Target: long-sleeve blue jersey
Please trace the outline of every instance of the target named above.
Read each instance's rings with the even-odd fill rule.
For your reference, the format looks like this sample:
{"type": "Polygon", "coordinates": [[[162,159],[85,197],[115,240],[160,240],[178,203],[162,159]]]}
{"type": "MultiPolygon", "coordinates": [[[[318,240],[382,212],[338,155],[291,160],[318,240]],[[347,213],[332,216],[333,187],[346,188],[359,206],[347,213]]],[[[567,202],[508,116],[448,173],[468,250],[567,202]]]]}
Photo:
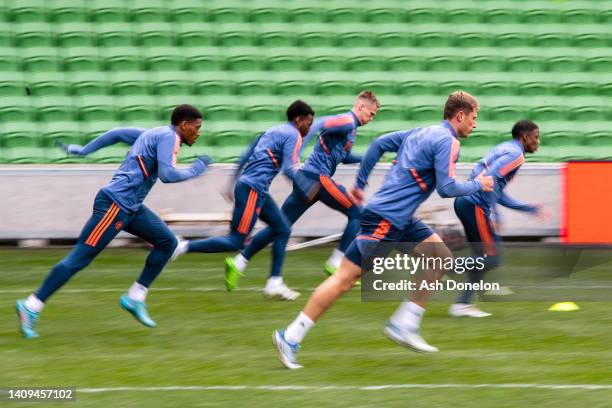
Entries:
{"type": "MultiPolygon", "coordinates": [[[[411,219],[418,206],[428,198],[435,188],[440,196],[444,198],[471,194],[481,189],[480,181],[472,180],[461,183],[455,180],[455,168],[459,155],[460,145],[455,131],[446,120],[438,125],[398,132],[382,136],[384,145],[388,148],[398,148],[397,161],[388,173],[382,186],[368,203],[366,209],[371,211],[389,221],[398,229],[404,229],[411,219]]],[[[372,168],[374,164],[368,162],[364,164],[372,168]]]]}
{"type": "Polygon", "coordinates": [[[304,139],[306,145],[311,138],[318,137],[314,149],[304,164],[302,170],[308,172],[319,175],[323,175],[331,177],[335,173],[337,166],[341,163],[349,164],[353,163],[357,163],[361,161],[361,157],[353,154],[351,151],[356,136],[357,128],[360,124],[358,119],[354,113],[351,111],[344,114],[332,116],[325,116],[318,119],[313,124],[308,134],[304,139]]]}
{"type": "Polygon", "coordinates": [[[287,122],[270,128],[258,137],[243,154],[240,161],[237,175],[244,168],[240,176],[240,180],[261,194],[267,194],[272,181],[281,170],[289,179],[294,180],[296,173],[299,169],[299,153],[303,137],[292,123],[287,122]]]}
{"type": "Polygon", "coordinates": [[[487,153],[487,155],[478,162],[471,174],[471,178],[474,178],[485,170],[485,174],[494,177],[494,192],[488,192],[478,191],[464,198],[481,207],[489,214],[491,210],[495,212],[497,204],[516,210],[534,213],[539,209],[534,206],[514,200],[505,193],[504,190],[508,183],[514,178],[521,166],[525,162],[523,145],[518,140],[511,140],[497,145],[487,153]]]}
{"type": "MultiPolygon", "coordinates": [[[[183,181],[199,175],[206,169],[206,165],[200,161],[195,161],[191,168],[183,169],[176,168],[176,159],[180,149],[181,139],[177,134],[174,126],[170,125],[148,129],[135,139],[123,162],[110,181],[102,190],[106,193],[124,210],[128,212],[137,211],[158,178],[165,183],[173,183],[183,181]]],[[[115,130],[120,133],[120,128],[115,130]]]]}
{"type": "Polygon", "coordinates": [[[94,139],[84,146],[72,144],[67,146],[67,153],[83,156],[86,156],[107,146],[122,142],[131,146],[142,133],[148,129],[133,127],[127,127],[125,128],[115,128],[104,133],[94,139]]]}

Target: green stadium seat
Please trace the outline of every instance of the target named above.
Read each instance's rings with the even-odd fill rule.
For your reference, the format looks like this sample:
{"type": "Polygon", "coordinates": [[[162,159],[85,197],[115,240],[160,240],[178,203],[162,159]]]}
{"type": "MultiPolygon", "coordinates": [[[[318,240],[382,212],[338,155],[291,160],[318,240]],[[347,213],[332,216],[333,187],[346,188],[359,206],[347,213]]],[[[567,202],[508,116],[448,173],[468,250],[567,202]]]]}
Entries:
{"type": "Polygon", "coordinates": [[[181,24],[182,23],[196,23],[201,24],[206,21],[206,13],[204,7],[202,6],[208,4],[200,0],[182,0],[177,2],[173,1],[166,3],[167,10],[172,22],[181,24]]]}
{"type": "Polygon", "coordinates": [[[96,39],[98,47],[127,47],[136,45],[136,40],[134,31],[134,27],[131,23],[119,22],[117,23],[110,23],[98,24],[96,30],[97,32],[96,39]]]}
{"type": "Polygon", "coordinates": [[[56,36],[56,42],[59,47],[87,47],[95,45],[95,38],[93,33],[90,28],[90,24],[78,22],[79,23],[67,23],[58,25],[59,28],[55,30],[56,36]]]}
{"type": "Polygon", "coordinates": [[[241,29],[232,29],[236,26],[225,26],[223,31],[219,32],[216,35],[210,32],[205,40],[209,43],[203,45],[213,45],[213,42],[217,42],[219,46],[226,47],[244,47],[255,46],[257,41],[256,34],[255,32],[241,29]]]}
{"type": "Polygon", "coordinates": [[[526,10],[521,13],[521,19],[524,23],[529,24],[535,24],[539,25],[548,24],[554,24],[559,22],[561,14],[559,10],[552,7],[546,8],[538,8],[526,10]]]}
{"type": "Polygon", "coordinates": [[[244,113],[242,107],[238,105],[232,104],[217,104],[216,101],[211,99],[204,109],[205,112],[210,121],[235,121],[244,119],[244,113]]]}
{"type": "Polygon", "coordinates": [[[74,120],[74,111],[72,98],[65,96],[38,96],[32,100],[32,105],[35,111],[36,120],[40,122],[55,121],[69,121],[74,120]]]}
{"type": "Polygon", "coordinates": [[[439,9],[435,8],[423,7],[406,10],[406,18],[409,23],[423,24],[440,23],[444,21],[443,11],[439,9]]]}
{"type": "Polygon", "coordinates": [[[111,91],[112,95],[120,96],[143,95],[149,95],[153,93],[153,82],[142,72],[137,71],[127,72],[112,72],[108,74],[108,78],[111,85],[111,91]]]}
{"type": "Polygon", "coordinates": [[[389,57],[386,62],[386,69],[390,71],[399,72],[417,72],[425,69],[426,63],[426,58],[422,56],[412,55],[405,55],[403,56],[389,57]]]}
{"type": "Polygon", "coordinates": [[[111,94],[111,86],[105,72],[94,71],[90,72],[85,71],[83,72],[74,72],[68,77],[70,82],[70,94],[74,96],[103,95],[111,94]]]}
{"type": "Polygon", "coordinates": [[[482,3],[482,10],[484,22],[491,24],[509,24],[516,23],[520,22],[519,9],[512,7],[507,8],[505,7],[498,7],[498,3],[493,3],[492,7],[486,3],[482,3]]]}
{"type": "Polygon", "coordinates": [[[482,10],[480,8],[468,7],[459,8],[451,9],[446,12],[444,17],[446,24],[477,24],[481,22],[484,18],[482,14],[482,10]]]}
{"type": "Polygon", "coordinates": [[[602,56],[587,58],[585,62],[585,70],[589,72],[595,72],[610,73],[612,65],[612,56],[608,55],[609,56],[602,56]]]}
{"type": "Polygon", "coordinates": [[[51,21],[56,24],[71,23],[83,23],[89,20],[90,9],[77,4],[66,4],[58,3],[52,8],[50,8],[49,12],[51,21]]]}
{"type": "Polygon", "coordinates": [[[5,122],[0,128],[0,146],[5,148],[20,147],[33,147],[38,146],[42,136],[39,131],[38,124],[30,122],[5,122]]]}
{"type": "MultiPolygon", "coordinates": [[[[294,32],[287,30],[281,30],[283,29],[276,30],[270,29],[272,30],[261,31],[257,33],[257,38],[251,38],[248,33],[242,33],[245,35],[251,40],[248,44],[246,41],[241,44],[235,44],[239,46],[246,45],[254,45],[252,41],[256,41],[257,45],[264,47],[292,47],[297,43],[298,37],[294,32]]],[[[268,25],[264,27],[273,27],[273,25],[268,25]]],[[[303,44],[305,46],[309,45],[303,44]]]]}
{"type": "Polygon", "coordinates": [[[543,71],[544,63],[543,59],[537,56],[525,55],[527,56],[516,56],[510,57],[506,59],[507,69],[508,71],[519,72],[536,72],[543,71]]]}
{"type": "Polygon", "coordinates": [[[342,7],[336,8],[330,10],[326,12],[328,22],[334,24],[357,24],[366,22],[366,15],[367,11],[360,8],[352,7],[342,7]]]}
{"type": "Polygon", "coordinates": [[[242,71],[256,71],[263,70],[265,66],[266,61],[266,57],[258,53],[248,53],[242,54],[238,53],[235,55],[231,54],[227,56],[226,65],[228,70],[237,72],[242,71]]]}
{"type": "Polygon", "coordinates": [[[246,119],[252,121],[271,121],[269,122],[277,121],[281,122],[286,119],[285,113],[286,109],[286,105],[276,104],[263,104],[259,105],[256,104],[246,107],[246,119]]]}
{"type": "Polygon", "coordinates": [[[136,33],[138,45],[141,47],[171,47],[176,45],[176,39],[175,30],[170,24],[160,23],[144,23],[137,26],[136,33]]]}
{"type": "Polygon", "coordinates": [[[21,48],[34,47],[49,47],[54,46],[51,25],[47,23],[33,23],[25,23],[12,25],[14,39],[13,41],[15,45],[21,48]]]}
{"type": "Polygon", "coordinates": [[[612,34],[608,33],[585,33],[571,36],[571,43],[567,45],[579,48],[602,48],[609,47],[612,43],[612,34]]]}
{"type": "Polygon", "coordinates": [[[154,121],[159,119],[159,107],[153,98],[149,96],[123,96],[115,99],[118,107],[119,119],[124,122],[128,123],[140,121],[154,121]]]}
{"type": "Polygon", "coordinates": [[[551,94],[551,88],[557,84],[553,85],[551,83],[539,81],[534,81],[530,82],[523,82],[516,85],[520,95],[529,96],[533,96],[535,97],[547,94],[551,94]]]}
{"type": "Polygon", "coordinates": [[[225,69],[226,59],[225,55],[228,50],[222,50],[218,48],[198,47],[190,47],[181,49],[186,61],[185,69],[189,71],[220,71],[225,69]]]}
{"type": "Polygon", "coordinates": [[[287,7],[288,6],[278,5],[275,4],[270,6],[255,6],[258,7],[251,10],[249,18],[249,22],[256,24],[263,24],[278,23],[289,22],[290,20],[291,13],[287,7]]]}
{"type": "Polygon", "coordinates": [[[111,96],[84,96],[82,97],[75,98],[74,102],[77,109],[78,120],[83,122],[108,121],[118,120],[117,104],[115,98],[111,96]]]}
{"type": "Polygon", "coordinates": [[[8,72],[15,72],[20,70],[19,63],[20,65],[20,57],[18,57],[17,49],[13,47],[4,47],[0,49],[0,71],[3,75],[8,72]]]}
{"type": "Polygon", "coordinates": [[[289,71],[299,71],[305,69],[304,61],[301,56],[291,55],[279,55],[275,56],[270,56],[265,62],[265,69],[268,71],[280,72],[289,71]]]}
{"type": "Polygon", "coordinates": [[[599,94],[607,96],[612,96],[612,82],[608,81],[610,82],[603,84],[599,86],[598,87],[599,94]]]}
{"type": "Polygon", "coordinates": [[[66,71],[76,72],[85,71],[98,71],[102,70],[102,60],[97,48],[91,47],[79,47],[75,48],[69,48],[62,50],[61,54],[63,57],[63,69],[66,71]]]}
{"type": "MultiPolygon", "coordinates": [[[[217,91],[218,94],[233,94],[233,93],[247,96],[256,95],[274,95],[276,92],[275,82],[259,79],[253,80],[243,80],[236,83],[232,81],[225,80],[221,80],[210,81],[213,83],[208,86],[214,90],[224,90],[224,92],[217,91]]],[[[212,91],[210,94],[214,94],[212,91]]]]}
{"type": "Polygon", "coordinates": [[[594,9],[579,7],[575,9],[563,10],[561,12],[561,23],[568,24],[577,24],[579,25],[594,24],[598,23],[599,11],[594,9]]]}
{"type": "Polygon", "coordinates": [[[343,33],[337,37],[338,45],[340,47],[347,48],[362,47],[366,47],[373,46],[376,40],[376,36],[371,33],[343,33]]]}
{"type": "Polygon", "coordinates": [[[582,71],[585,64],[584,58],[578,56],[561,56],[550,58],[546,61],[546,66],[548,71],[555,72],[577,72],[582,71]]]}
{"type": "Polygon", "coordinates": [[[308,57],[306,61],[307,66],[307,70],[319,72],[341,71],[345,69],[345,58],[340,55],[322,55],[318,56],[314,55],[308,57]]]}
{"type": "Polygon", "coordinates": [[[12,47],[14,46],[13,41],[13,32],[5,27],[8,25],[2,25],[4,26],[0,26],[0,47],[12,47]]]}
{"type": "Polygon", "coordinates": [[[278,81],[276,88],[278,95],[291,96],[309,95],[314,93],[314,84],[307,80],[299,80],[287,78],[278,81]]]}
{"type": "MultiPolygon", "coordinates": [[[[236,75],[228,72],[203,72],[201,73],[195,72],[188,77],[193,83],[192,88],[192,92],[205,97],[209,95],[230,95],[238,93],[236,87],[236,82],[237,80],[236,75]]],[[[184,92],[185,95],[191,92],[184,92]]]]}
{"type": "Polygon", "coordinates": [[[530,118],[536,121],[560,121],[565,120],[568,116],[567,109],[563,106],[552,106],[548,105],[544,106],[535,107],[529,110],[529,114],[530,118]]]}
{"type": "MultiPolygon", "coordinates": [[[[465,59],[465,70],[475,72],[497,72],[506,70],[506,63],[504,59],[499,57],[496,55],[485,55],[477,55],[471,56],[465,59]]],[[[508,66],[508,69],[512,71],[511,66],[508,66]]]]}
{"type": "Polygon", "coordinates": [[[589,105],[585,103],[585,104],[581,106],[572,107],[570,115],[573,120],[586,122],[595,121],[600,121],[609,120],[610,118],[609,110],[610,110],[609,106],[593,105],[589,105]]]}
{"type": "Polygon", "coordinates": [[[130,21],[134,23],[149,23],[164,22],[168,20],[169,14],[165,2],[161,1],[135,0],[131,0],[129,8],[130,21]]]}
{"type": "MultiPolygon", "coordinates": [[[[0,75],[0,94],[2,97],[9,96],[22,96],[26,95],[26,82],[24,78],[23,73],[19,72],[5,72],[0,75]]],[[[27,86],[29,87],[29,83],[27,86]]]]}
{"type": "MultiPolygon", "coordinates": [[[[66,96],[70,94],[70,87],[63,72],[33,72],[31,73],[27,73],[25,77],[26,82],[32,96],[66,96]]],[[[22,89],[21,95],[25,94],[22,89]]]]}
{"type": "Polygon", "coordinates": [[[23,2],[26,4],[20,4],[20,2],[11,7],[10,15],[10,21],[17,23],[32,23],[45,22],[49,21],[49,9],[43,5],[45,3],[35,2],[23,2]]]}
{"type": "Polygon", "coordinates": [[[405,14],[406,10],[400,7],[388,7],[380,6],[368,10],[367,17],[368,22],[374,24],[396,24],[405,22],[406,18],[405,14]]]}
{"type": "Polygon", "coordinates": [[[211,47],[216,45],[216,39],[217,33],[206,26],[203,27],[201,23],[187,23],[183,24],[180,24],[176,33],[178,44],[182,47],[211,47]]]}
{"type": "MultiPolygon", "coordinates": [[[[336,46],[336,37],[329,32],[329,30],[317,25],[310,29],[304,29],[304,31],[300,32],[296,39],[297,43],[297,46],[304,47],[332,47],[336,46]],[[317,26],[317,29],[313,28],[317,26]]],[[[303,26],[306,27],[312,27],[310,26],[303,26]]]]}
{"type": "Polygon", "coordinates": [[[324,20],[324,16],[322,15],[321,10],[315,7],[301,7],[295,8],[291,11],[291,21],[296,24],[313,24],[320,23],[324,20]]]}
{"type": "Polygon", "coordinates": [[[154,94],[163,96],[174,95],[187,95],[195,93],[195,90],[193,78],[189,75],[185,75],[185,71],[174,71],[170,72],[167,71],[163,72],[154,72],[151,77],[153,90],[154,94]]]}
{"type": "Polygon", "coordinates": [[[56,149],[55,144],[57,140],[67,144],[82,144],[86,143],[82,128],[82,124],[73,121],[63,122],[49,121],[51,122],[46,122],[40,127],[44,132],[41,136],[41,144],[51,149],[56,149]]]}
{"type": "Polygon", "coordinates": [[[569,43],[569,36],[564,33],[547,33],[543,34],[534,36],[532,44],[538,47],[543,48],[566,47],[569,43]]]}
{"type": "Polygon", "coordinates": [[[110,72],[127,71],[139,71],[143,69],[143,59],[140,52],[140,48],[136,47],[109,47],[109,48],[100,48],[100,57],[102,61],[103,69],[110,72]]]}
{"type": "Polygon", "coordinates": [[[248,18],[243,7],[219,7],[210,9],[208,14],[212,20],[216,23],[226,24],[241,23],[246,22],[248,18]]]}
{"type": "Polygon", "coordinates": [[[43,72],[56,71],[60,70],[60,59],[58,56],[57,49],[48,47],[42,48],[31,48],[20,50],[22,69],[23,71],[36,72],[43,72]]]}
{"type": "Polygon", "coordinates": [[[145,68],[150,71],[174,71],[183,70],[186,61],[181,49],[177,47],[150,47],[142,50],[142,57],[145,63],[145,68]]]}
{"type": "Polygon", "coordinates": [[[599,131],[591,132],[587,133],[584,137],[584,141],[586,145],[591,146],[604,147],[608,147],[612,146],[612,133],[607,130],[603,131],[599,131]]]}
{"type": "Polygon", "coordinates": [[[561,95],[570,96],[593,95],[597,93],[597,87],[592,82],[580,81],[572,81],[558,84],[558,94],[561,95]]]}
{"type": "Polygon", "coordinates": [[[112,23],[129,22],[129,17],[128,8],[126,7],[126,3],[122,0],[88,0],[88,6],[90,9],[90,18],[92,22],[100,24],[101,23],[112,23]]]}

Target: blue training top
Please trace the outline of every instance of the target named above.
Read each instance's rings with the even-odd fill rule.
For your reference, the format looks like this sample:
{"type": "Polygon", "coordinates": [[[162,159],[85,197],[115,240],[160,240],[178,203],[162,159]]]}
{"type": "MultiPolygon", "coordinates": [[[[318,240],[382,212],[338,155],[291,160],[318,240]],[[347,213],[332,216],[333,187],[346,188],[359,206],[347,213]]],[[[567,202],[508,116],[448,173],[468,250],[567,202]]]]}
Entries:
{"type": "Polygon", "coordinates": [[[408,224],[419,205],[428,198],[435,188],[440,196],[444,198],[471,194],[481,189],[480,181],[472,180],[461,183],[455,180],[455,166],[459,156],[460,145],[455,131],[447,120],[441,124],[383,135],[374,142],[364,156],[356,185],[361,188],[366,184],[368,175],[383,151],[397,151],[397,161],[388,173],[382,186],[367,204],[366,209],[389,221],[398,229],[403,229],[408,224]]]}
{"type": "Polygon", "coordinates": [[[357,127],[361,126],[357,117],[352,111],[344,114],[332,116],[325,116],[317,119],[304,139],[304,146],[310,141],[310,139],[318,136],[314,149],[306,161],[302,169],[304,171],[318,175],[333,176],[337,167],[341,163],[349,164],[361,162],[361,157],[352,153],[351,150],[356,137],[357,127]]]}
{"type": "MultiPolygon", "coordinates": [[[[123,210],[127,212],[133,212],[138,210],[158,177],[163,183],[173,183],[183,181],[197,176],[203,173],[207,167],[201,160],[196,160],[189,169],[176,169],[176,159],[180,149],[181,140],[172,125],[153,128],[145,131],[132,141],[132,145],[123,162],[110,181],[102,190],[123,210]]],[[[124,128],[123,139],[118,135],[122,133],[122,129],[114,129],[115,135],[118,139],[126,140],[128,134],[133,134],[129,128],[124,128]]]]}
{"type": "Polygon", "coordinates": [[[503,191],[507,185],[515,176],[525,160],[524,155],[524,146],[518,141],[514,139],[497,145],[489,151],[485,157],[480,160],[474,168],[470,177],[473,178],[485,170],[487,175],[494,177],[494,192],[488,192],[479,191],[465,197],[470,202],[483,208],[489,216],[492,209],[496,214],[496,203],[512,209],[533,213],[538,211],[538,207],[514,200],[503,191]]]}
{"type": "Polygon", "coordinates": [[[299,153],[302,142],[302,137],[297,128],[292,123],[288,122],[270,128],[255,139],[241,157],[236,176],[243,170],[239,180],[243,182],[261,194],[267,194],[272,181],[281,170],[289,179],[294,180],[296,173],[299,169],[299,153]]]}

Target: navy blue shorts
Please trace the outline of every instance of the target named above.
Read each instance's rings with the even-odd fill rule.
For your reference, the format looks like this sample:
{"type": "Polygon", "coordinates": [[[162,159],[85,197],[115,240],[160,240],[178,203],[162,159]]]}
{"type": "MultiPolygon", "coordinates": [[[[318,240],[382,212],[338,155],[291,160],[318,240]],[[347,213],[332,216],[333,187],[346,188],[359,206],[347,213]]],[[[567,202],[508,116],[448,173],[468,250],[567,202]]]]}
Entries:
{"type": "Polygon", "coordinates": [[[363,266],[364,255],[381,257],[386,255],[395,247],[392,245],[378,245],[386,243],[390,244],[395,243],[419,243],[430,237],[434,233],[431,228],[418,218],[413,217],[404,229],[400,230],[395,227],[389,221],[370,211],[366,210],[362,219],[359,232],[356,238],[351,244],[347,250],[345,255],[349,260],[357,265],[363,266]]]}

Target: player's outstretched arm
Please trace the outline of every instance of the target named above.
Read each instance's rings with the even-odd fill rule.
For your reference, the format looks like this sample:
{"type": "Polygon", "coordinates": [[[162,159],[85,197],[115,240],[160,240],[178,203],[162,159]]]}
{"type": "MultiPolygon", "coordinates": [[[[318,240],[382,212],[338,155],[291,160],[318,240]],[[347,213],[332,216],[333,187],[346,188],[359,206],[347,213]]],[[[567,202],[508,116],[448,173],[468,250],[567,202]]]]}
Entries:
{"type": "Polygon", "coordinates": [[[130,127],[128,128],[116,128],[106,132],[94,139],[84,146],[73,144],[65,144],[58,140],[55,144],[67,153],[73,155],[86,156],[105,147],[122,142],[132,146],[136,140],[146,129],[130,127]]]}
{"type": "Polygon", "coordinates": [[[362,158],[355,185],[355,189],[363,190],[367,184],[367,181],[372,170],[385,152],[397,152],[407,136],[411,134],[414,130],[392,132],[383,135],[375,139],[370,145],[362,158]]]}

